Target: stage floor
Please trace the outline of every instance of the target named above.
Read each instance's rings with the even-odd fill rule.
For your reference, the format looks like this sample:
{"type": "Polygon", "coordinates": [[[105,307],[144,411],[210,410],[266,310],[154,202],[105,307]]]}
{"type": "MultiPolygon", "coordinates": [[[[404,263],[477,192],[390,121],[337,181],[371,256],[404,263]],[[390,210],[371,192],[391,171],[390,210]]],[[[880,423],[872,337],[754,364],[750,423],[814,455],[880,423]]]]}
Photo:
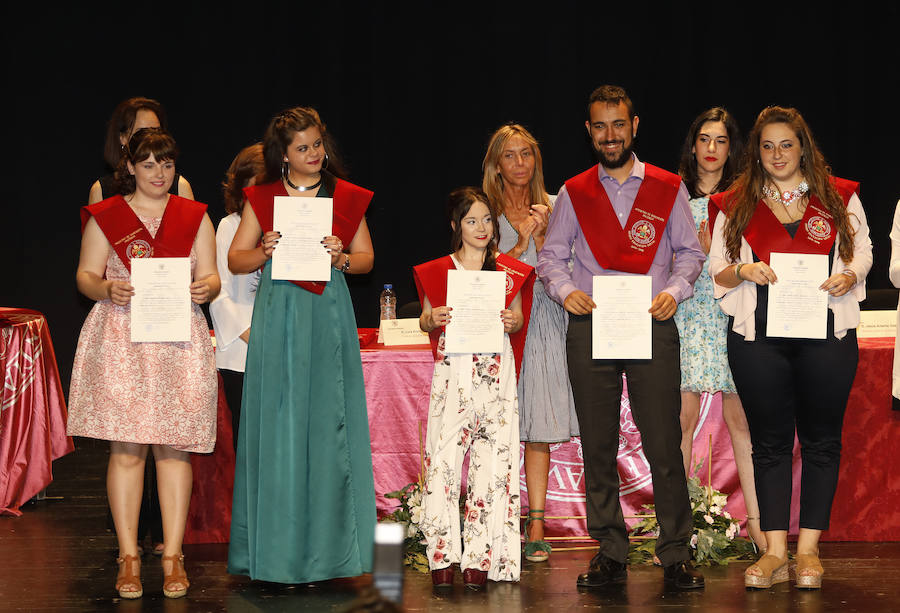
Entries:
{"type": "MultiPolygon", "coordinates": [[[[116,545],[114,535],[106,529],[105,470],[107,444],[78,438],[75,452],[55,462],[49,496],[63,496],[63,501],[45,501],[24,506],[22,518],[0,517],[0,611],[240,611],[343,611],[370,583],[369,577],[305,586],[282,586],[251,581],[226,574],[227,545],[192,545],[184,548],[191,587],[187,598],[168,602],[161,593],[162,572],[158,558],[144,555],[144,598],[134,601],[121,601],[114,590],[116,545]]],[[[744,563],[704,569],[707,585],[705,591],[678,593],[663,591],[661,568],[631,566],[625,587],[599,592],[579,592],[574,585],[577,575],[585,569],[594,551],[555,552],[547,564],[524,563],[520,584],[490,584],[480,593],[465,590],[458,572],[455,588],[439,595],[433,592],[429,575],[407,570],[405,577],[405,607],[407,611],[504,612],[579,611],[601,608],[622,611],[698,609],[718,611],[756,611],[831,610],[876,612],[897,610],[900,599],[900,543],[823,543],[822,554],[826,572],[823,590],[804,593],[785,583],[767,591],[746,591],[743,586],[744,563]]]]}

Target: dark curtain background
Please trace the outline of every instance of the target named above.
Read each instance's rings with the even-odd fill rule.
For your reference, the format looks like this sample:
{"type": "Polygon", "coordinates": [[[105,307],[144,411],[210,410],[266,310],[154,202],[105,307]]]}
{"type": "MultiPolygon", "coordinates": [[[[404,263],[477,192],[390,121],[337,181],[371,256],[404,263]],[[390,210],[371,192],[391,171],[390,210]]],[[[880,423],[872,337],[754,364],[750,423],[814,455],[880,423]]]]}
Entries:
{"type": "Polygon", "coordinates": [[[549,191],[594,162],[584,129],[586,99],[595,86],[608,82],[625,86],[642,117],[635,150],[641,158],[674,171],[680,146],[691,119],[713,104],[730,108],[746,131],[764,105],[794,105],[804,113],[836,175],[859,180],[876,250],[869,288],[888,287],[889,230],[900,187],[898,156],[897,5],[845,5],[838,14],[817,3],[813,12],[780,4],[673,3],[654,8],[648,3],[553,2],[539,5],[500,2],[427,8],[427,3],[333,1],[315,4],[302,2],[116,3],[107,13],[89,5],[54,8],[39,2],[3,9],[5,196],[0,252],[4,262],[0,305],[34,308],[47,314],[62,374],[67,383],[79,330],[90,303],[78,295],[74,281],[80,243],[78,208],[86,203],[89,185],[105,171],[102,155],[105,122],[119,100],[141,94],[163,102],[182,153],[177,167],[191,182],[197,199],[208,204],[214,224],[224,215],[220,185],[225,169],[239,149],[259,139],[271,115],[299,103],[319,109],[349,165],[351,180],[377,192],[367,216],[376,250],[375,270],[351,283],[359,326],[375,326],[382,283],[394,283],[401,304],[416,299],[409,267],[449,251],[443,198],[455,186],[480,183],[480,165],[488,137],[504,121],[523,122],[541,142],[549,191]]]}

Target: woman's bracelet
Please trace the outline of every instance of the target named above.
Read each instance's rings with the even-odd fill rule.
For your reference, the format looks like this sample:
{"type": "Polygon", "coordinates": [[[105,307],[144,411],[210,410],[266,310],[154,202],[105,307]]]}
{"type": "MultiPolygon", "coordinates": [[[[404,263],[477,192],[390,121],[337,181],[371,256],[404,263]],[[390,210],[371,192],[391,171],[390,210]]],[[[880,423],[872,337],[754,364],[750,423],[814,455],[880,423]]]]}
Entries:
{"type": "Polygon", "coordinates": [[[740,273],[741,269],[744,265],[744,263],[738,263],[735,267],[734,272],[736,277],[739,281],[743,281],[745,280],[741,275],[740,273]]]}

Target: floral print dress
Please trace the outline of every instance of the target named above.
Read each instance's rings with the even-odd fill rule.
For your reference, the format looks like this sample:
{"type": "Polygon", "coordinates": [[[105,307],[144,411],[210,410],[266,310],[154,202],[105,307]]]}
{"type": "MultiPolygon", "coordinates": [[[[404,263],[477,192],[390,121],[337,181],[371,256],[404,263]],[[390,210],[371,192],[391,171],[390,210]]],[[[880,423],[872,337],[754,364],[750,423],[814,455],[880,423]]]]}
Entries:
{"type": "Polygon", "coordinates": [[[421,527],[426,539],[430,567],[433,571],[458,562],[462,570],[470,568],[487,571],[489,579],[496,581],[518,581],[520,574],[519,424],[514,357],[508,336],[504,336],[504,349],[502,354],[444,354],[444,335],[438,343],[438,357],[434,370],[428,419],[425,461],[425,489],[421,527]],[[464,517],[461,529],[459,501],[463,460],[468,450],[469,460],[464,517]]]}
{"type": "MultiPolygon", "coordinates": [[[[681,390],[693,392],[716,392],[735,393],[736,389],[729,366],[726,343],[727,337],[728,316],[722,311],[714,298],[713,282],[709,270],[708,257],[694,285],[694,292],[692,297],[680,303],[674,317],[680,336],[681,390]]],[[[690,204],[696,226],[699,232],[700,223],[708,219],[708,197],[691,199],[690,204]]]]}

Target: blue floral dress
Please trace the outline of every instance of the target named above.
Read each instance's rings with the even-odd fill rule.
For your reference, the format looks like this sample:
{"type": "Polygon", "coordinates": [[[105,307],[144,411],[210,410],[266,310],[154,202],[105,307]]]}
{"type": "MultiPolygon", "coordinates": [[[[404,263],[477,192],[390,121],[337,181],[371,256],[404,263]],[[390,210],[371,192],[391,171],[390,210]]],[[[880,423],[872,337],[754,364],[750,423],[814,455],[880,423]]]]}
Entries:
{"type": "MultiPolygon", "coordinates": [[[[713,282],[709,272],[708,258],[694,285],[694,292],[691,298],[680,303],[674,317],[680,334],[681,390],[693,392],[716,392],[735,393],[736,391],[729,366],[726,345],[728,318],[714,299],[713,282]]],[[[708,196],[689,201],[697,230],[702,222],[708,219],[708,196]]]]}

